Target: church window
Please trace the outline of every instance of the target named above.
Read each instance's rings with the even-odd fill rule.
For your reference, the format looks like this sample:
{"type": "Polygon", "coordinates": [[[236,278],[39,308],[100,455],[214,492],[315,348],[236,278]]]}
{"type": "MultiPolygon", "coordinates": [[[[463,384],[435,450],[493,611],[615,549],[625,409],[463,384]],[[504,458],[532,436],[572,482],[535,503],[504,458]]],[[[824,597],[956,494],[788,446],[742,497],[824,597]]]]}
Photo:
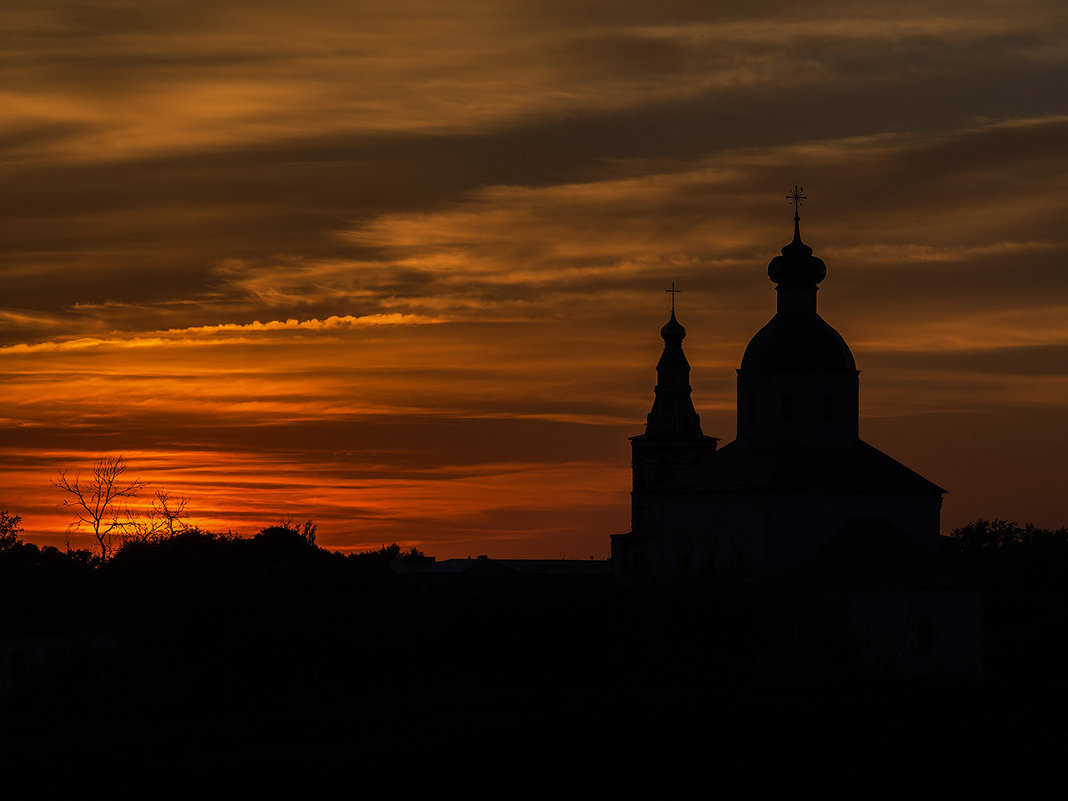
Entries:
{"type": "Polygon", "coordinates": [[[789,421],[793,419],[793,395],[783,395],[781,401],[781,415],[783,420],[789,421]]]}

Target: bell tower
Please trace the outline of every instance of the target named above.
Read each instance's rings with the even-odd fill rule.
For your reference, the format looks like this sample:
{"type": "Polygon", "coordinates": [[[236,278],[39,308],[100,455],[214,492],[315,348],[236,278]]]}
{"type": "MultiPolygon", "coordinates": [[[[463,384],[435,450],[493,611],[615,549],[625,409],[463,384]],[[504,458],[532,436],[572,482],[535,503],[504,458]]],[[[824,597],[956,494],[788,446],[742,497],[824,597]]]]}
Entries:
{"type": "Polygon", "coordinates": [[[674,300],[678,291],[672,283],[671,293],[672,299],[670,318],[660,331],[665,346],[656,367],[657,377],[652,408],[648,414],[644,434],[630,438],[632,449],[632,532],[642,534],[651,532],[655,526],[647,501],[647,493],[671,481],[715,451],[718,439],[702,434],[699,415],[693,405],[689,380],[690,366],[681,346],[687,330],[677,321],[674,300]]]}

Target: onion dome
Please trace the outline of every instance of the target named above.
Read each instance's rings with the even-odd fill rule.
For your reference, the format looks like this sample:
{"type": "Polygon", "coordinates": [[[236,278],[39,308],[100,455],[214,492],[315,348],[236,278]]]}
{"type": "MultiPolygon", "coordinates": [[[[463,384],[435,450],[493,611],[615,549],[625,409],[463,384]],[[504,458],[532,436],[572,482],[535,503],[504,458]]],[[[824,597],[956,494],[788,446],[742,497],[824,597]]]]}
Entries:
{"type": "Polygon", "coordinates": [[[670,340],[676,340],[680,341],[686,337],[686,329],[677,321],[674,309],[672,309],[669,321],[661,328],[660,335],[667,342],[670,340]]]}
{"type": "Polygon", "coordinates": [[[812,248],[802,242],[799,227],[799,217],[795,214],[794,239],[780,250],[782,255],[774,257],[768,267],[769,278],[777,284],[792,287],[814,286],[822,281],[826,276],[826,266],[821,259],[812,255],[812,248]]]}

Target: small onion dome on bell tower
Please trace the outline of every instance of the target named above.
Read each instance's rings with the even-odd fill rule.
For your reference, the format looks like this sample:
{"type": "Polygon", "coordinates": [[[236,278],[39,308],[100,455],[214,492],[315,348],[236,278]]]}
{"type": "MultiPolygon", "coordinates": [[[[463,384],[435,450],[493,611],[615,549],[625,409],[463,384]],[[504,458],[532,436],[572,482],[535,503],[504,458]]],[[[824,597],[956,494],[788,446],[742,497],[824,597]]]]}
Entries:
{"type": "Polygon", "coordinates": [[[686,329],[677,321],[674,308],[672,309],[670,319],[661,329],[660,334],[666,343],[670,340],[676,340],[681,343],[686,335],[686,329]]]}

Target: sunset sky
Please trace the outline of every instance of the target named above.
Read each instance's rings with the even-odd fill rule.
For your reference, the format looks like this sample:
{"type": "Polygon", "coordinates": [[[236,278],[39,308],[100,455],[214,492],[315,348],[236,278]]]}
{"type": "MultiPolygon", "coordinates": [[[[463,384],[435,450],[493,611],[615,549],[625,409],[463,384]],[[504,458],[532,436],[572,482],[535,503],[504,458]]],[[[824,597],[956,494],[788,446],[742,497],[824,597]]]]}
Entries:
{"type": "Polygon", "coordinates": [[[604,557],[629,522],[629,442],[645,423],[673,280],[704,433],[734,439],[735,372],[747,341],[775,310],[767,264],[793,232],[786,192],[803,184],[802,235],[828,266],[819,311],[850,343],[861,372],[861,436],[946,489],[944,531],[981,516],[1068,526],[1068,6],[1062,0],[1009,2],[630,2],[531,1],[4,0],[0,23],[0,507],[21,516],[30,540],[63,546],[68,515],[48,480],[60,470],[87,471],[100,454],[125,454],[133,476],[188,499],[195,523],[250,534],[285,515],[317,521],[321,546],[359,550],[394,541],[442,556],[604,557]]]}

